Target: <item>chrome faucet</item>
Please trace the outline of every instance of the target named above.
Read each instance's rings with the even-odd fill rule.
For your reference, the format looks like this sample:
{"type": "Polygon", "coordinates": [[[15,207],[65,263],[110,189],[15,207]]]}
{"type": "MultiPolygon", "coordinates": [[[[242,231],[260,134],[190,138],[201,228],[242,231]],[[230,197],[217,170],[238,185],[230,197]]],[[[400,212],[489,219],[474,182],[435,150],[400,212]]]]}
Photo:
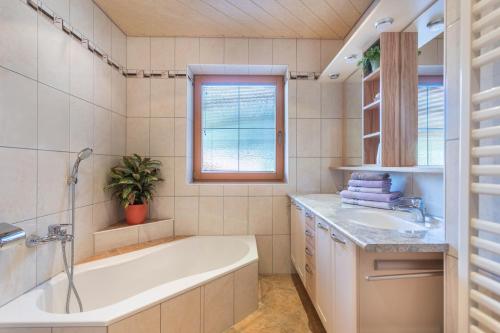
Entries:
{"type": "Polygon", "coordinates": [[[414,214],[416,219],[415,221],[419,223],[425,223],[425,211],[424,206],[423,199],[419,197],[401,197],[396,203],[393,208],[394,210],[401,211],[409,212],[414,214]]]}
{"type": "Polygon", "coordinates": [[[26,240],[26,247],[35,247],[39,245],[55,241],[67,242],[71,242],[73,239],[73,235],[67,233],[66,227],[70,226],[70,224],[52,224],[54,225],[49,225],[48,230],[48,234],[45,236],[39,236],[35,234],[29,236],[26,240]]]}

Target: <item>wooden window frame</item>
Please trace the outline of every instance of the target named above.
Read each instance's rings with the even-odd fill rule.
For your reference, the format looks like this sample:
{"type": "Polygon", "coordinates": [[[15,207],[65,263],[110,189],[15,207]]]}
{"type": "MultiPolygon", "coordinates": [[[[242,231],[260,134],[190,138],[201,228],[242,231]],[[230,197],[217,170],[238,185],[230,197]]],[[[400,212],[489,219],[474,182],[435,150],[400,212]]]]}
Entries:
{"type": "Polygon", "coordinates": [[[285,128],[284,105],[284,86],[285,82],[283,76],[267,75],[194,75],[194,123],[193,170],[193,177],[195,182],[282,182],[284,178],[285,128]],[[276,88],[276,172],[202,172],[202,121],[201,98],[201,86],[206,83],[249,84],[274,84],[276,88]],[[281,141],[278,137],[281,136],[281,141]]]}

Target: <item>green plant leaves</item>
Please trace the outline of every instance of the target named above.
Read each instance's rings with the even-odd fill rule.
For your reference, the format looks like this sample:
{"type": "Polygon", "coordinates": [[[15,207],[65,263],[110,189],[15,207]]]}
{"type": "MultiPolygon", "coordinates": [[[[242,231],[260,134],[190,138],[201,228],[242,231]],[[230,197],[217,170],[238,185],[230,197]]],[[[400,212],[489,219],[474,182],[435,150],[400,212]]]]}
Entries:
{"type": "Polygon", "coordinates": [[[125,209],[128,205],[148,203],[154,199],[152,195],[158,182],[163,180],[160,176],[160,172],[161,162],[157,160],[151,160],[151,158],[144,158],[134,153],[132,156],[123,156],[121,164],[116,166],[112,167],[109,173],[110,180],[104,189],[112,191],[113,196],[117,197],[121,204],[125,209]]]}

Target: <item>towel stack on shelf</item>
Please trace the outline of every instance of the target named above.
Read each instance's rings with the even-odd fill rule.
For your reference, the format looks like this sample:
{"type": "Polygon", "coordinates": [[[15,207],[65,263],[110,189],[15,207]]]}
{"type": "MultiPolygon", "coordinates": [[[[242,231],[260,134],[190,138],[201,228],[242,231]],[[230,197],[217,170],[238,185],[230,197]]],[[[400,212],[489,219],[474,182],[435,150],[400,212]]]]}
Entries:
{"type": "Polygon", "coordinates": [[[401,192],[391,192],[391,181],[389,173],[373,173],[353,172],[350,180],[348,184],[348,190],[345,190],[340,193],[343,203],[385,209],[392,209],[398,198],[402,196],[401,192]]]}

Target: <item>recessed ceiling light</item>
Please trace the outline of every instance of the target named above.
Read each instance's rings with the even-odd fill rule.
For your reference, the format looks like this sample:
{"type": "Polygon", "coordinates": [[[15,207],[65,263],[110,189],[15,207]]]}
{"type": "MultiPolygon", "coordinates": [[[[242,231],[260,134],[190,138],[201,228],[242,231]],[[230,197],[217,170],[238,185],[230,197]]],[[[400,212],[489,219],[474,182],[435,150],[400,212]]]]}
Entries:
{"type": "Polygon", "coordinates": [[[340,75],[339,73],[331,73],[330,75],[329,73],[329,78],[332,79],[337,79],[341,76],[340,75]]]}
{"type": "Polygon", "coordinates": [[[440,17],[432,20],[428,22],[426,26],[427,26],[428,29],[434,32],[441,31],[443,31],[444,27],[444,18],[440,17]]]}
{"type": "Polygon", "coordinates": [[[346,62],[346,63],[350,64],[356,62],[358,58],[358,55],[356,54],[351,54],[353,55],[345,56],[344,58],[346,62]]]}
{"type": "Polygon", "coordinates": [[[375,28],[379,31],[385,31],[389,26],[393,24],[394,20],[390,17],[386,17],[376,21],[374,24],[375,28]]]}

